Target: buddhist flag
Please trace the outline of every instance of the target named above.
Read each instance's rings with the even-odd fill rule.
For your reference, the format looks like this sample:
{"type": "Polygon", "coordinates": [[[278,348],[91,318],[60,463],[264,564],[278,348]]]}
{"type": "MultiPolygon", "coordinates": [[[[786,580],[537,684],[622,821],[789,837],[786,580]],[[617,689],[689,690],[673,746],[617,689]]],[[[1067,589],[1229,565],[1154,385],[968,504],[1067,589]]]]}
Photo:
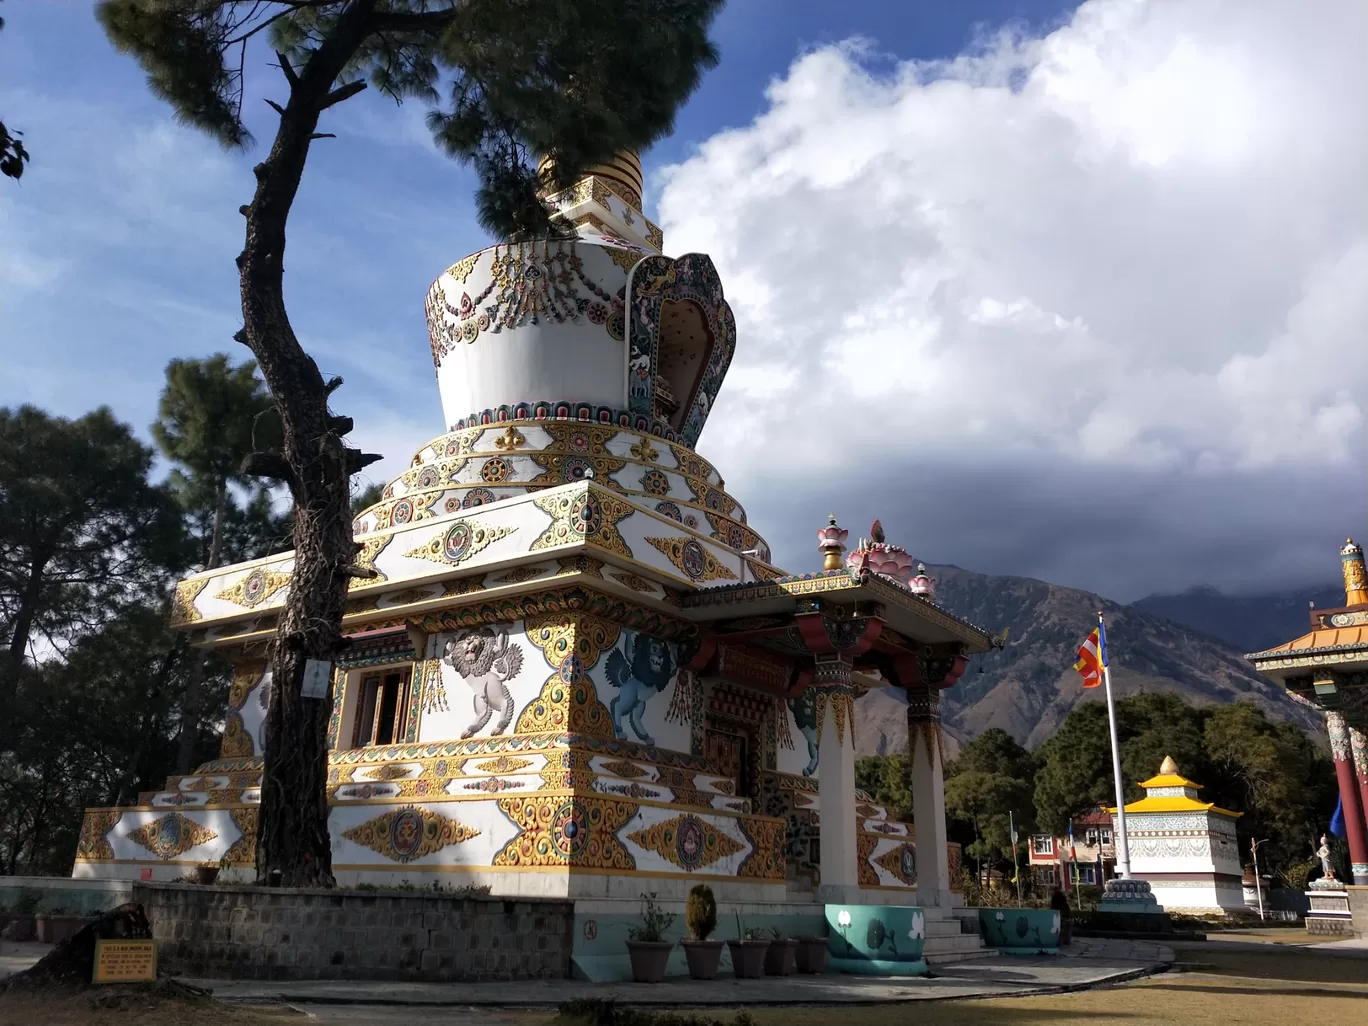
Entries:
{"type": "Polygon", "coordinates": [[[1101,624],[1090,634],[1078,651],[1078,659],[1073,668],[1083,676],[1083,688],[1092,688],[1100,686],[1102,682],[1103,667],[1105,666],[1105,641],[1101,624]]]}

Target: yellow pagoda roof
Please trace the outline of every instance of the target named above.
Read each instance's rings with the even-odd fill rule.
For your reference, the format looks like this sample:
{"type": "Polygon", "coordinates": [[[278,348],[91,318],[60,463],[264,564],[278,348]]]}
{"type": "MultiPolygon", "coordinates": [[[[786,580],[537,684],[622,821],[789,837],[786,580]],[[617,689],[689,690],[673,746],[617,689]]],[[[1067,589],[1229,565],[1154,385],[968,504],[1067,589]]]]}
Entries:
{"type": "MultiPolygon", "coordinates": [[[[1184,796],[1168,796],[1164,797],[1147,797],[1125,805],[1126,813],[1212,812],[1238,819],[1243,814],[1217,807],[1214,803],[1204,802],[1184,796]]],[[[1116,807],[1110,807],[1105,810],[1112,815],[1116,815],[1116,807]]]]}

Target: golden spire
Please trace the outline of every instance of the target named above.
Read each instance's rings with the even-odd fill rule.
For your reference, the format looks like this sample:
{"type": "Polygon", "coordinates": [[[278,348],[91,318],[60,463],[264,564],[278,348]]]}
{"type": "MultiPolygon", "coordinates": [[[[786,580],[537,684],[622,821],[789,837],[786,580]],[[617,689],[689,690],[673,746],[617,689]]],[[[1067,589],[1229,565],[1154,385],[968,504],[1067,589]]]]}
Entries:
{"type": "Polygon", "coordinates": [[[1159,770],[1159,775],[1166,775],[1175,776],[1179,775],[1178,766],[1171,756],[1166,756],[1163,761],[1159,770]]]}
{"type": "Polygon", "coordinates": [[[1341,550],[1343,580],[1346,594],[1346,605],[1351,607],[1368,603],[1368,573],[1365,569],[1365,562],[1362,548],[1350,538],[1341,550]]]}

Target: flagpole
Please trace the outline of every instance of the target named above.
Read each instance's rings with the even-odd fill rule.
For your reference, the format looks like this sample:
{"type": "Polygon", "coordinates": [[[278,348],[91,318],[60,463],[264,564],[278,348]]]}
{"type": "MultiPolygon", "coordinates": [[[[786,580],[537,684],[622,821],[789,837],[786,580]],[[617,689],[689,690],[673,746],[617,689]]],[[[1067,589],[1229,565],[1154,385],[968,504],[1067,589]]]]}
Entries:
{"type": "MultiPolygon", "coordinates": [[[[1099,653],[1101,657],[1108,713],[1117,813],[1116,817],[1117,873],[1121,879],[1131,879],[1123,782],[1120,759],[1117,726],[1109,666],[1104,650],[1099,653]]],[[[1105,638],[1103,615],[1099,610],[1099,641],[1105,638]]]]}
{"type": "Polygon", "coordinates": [[[1017,886],[1018,902],[1019,908],[1022,904],[1022,884],[1020,878],[1017,842],[1018,835],[1014,823],[1014,812],[1009,809],[1009,829],[1013,852],[1014,872],[1014,878],[1017,886]]]}

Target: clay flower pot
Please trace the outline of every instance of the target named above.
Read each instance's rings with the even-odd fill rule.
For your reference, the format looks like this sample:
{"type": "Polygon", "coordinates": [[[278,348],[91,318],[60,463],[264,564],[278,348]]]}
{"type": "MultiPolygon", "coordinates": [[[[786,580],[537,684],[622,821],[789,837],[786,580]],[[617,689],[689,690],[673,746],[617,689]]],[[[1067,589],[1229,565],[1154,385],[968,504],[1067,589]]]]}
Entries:
{"type": "Polygon", "coordinates": [[[718,972],[723,944],[722,940],[701,940],[685,939],[681,942],[684,949],[690,974],[693,979],[706,980],[715,979],[718,972]]]}
{"type": "Polygon", "coordinates": [[[822,937],[803,937],[796,940],[795,962],[798,972],[805,974],[819,974],[824,972],[827,954],[827,939],[822,937]]]}
{"type": "Polygon", "coordinates": [[[633,978],[634,982],[657,983],[663,980],[668,962],[674,943],[670,941],[638,941],[628,940],[627,945],[633,978]]]}
{"type": "Polygon", "coordinates": [[[787,938],[779,938],[771,941],[765,957],[764,970],[766,975],[775,976],[784,976],[793,974],[796,970],[796,951],[798,944],[797,939],[787,938]]]}
{"type": "Polygon", "coordinates": [[[765,958],[771,943],[769,940],[731,940],[727,942],[732,959],[735,978],[758,978],[764,975],[765,958]]]}

